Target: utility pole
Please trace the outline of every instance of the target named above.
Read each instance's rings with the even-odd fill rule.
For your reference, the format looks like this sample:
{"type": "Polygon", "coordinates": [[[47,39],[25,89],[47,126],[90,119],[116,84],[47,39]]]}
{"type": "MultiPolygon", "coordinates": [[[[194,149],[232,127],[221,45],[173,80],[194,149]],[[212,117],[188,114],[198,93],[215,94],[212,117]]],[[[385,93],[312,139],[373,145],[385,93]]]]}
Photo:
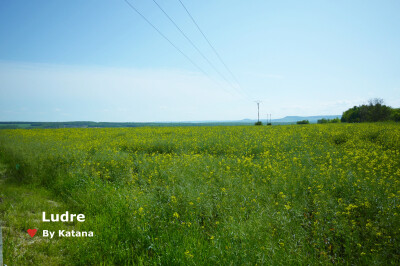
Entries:
{"type": "Polygon", "coordinates": [[[258,123],[259,121],[259,106],[261,102],[262,101],[254,101],[257,103],[258,113],[258,123]]]}

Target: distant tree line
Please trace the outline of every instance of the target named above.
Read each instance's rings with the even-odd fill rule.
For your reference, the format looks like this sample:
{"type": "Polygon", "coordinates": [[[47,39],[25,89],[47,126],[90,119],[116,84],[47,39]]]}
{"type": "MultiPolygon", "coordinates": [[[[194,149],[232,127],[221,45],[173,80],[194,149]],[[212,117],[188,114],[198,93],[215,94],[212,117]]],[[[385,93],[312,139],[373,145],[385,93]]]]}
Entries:
{"type": "Polygon", "coordinates": [[[302,121],[298,121],[295,123],[300,124],[309,124],[310,123],[309,120],[300,120],[302,121]]]}
{"type": "Polygon", "coordinates": [[[371,99],[368,104],[361,105],[359,106],[355,106],[349,109],[342,114],[341,122],[355,123],[360,122],[372,122],[391,121],[395,121],[400,122],[400,109],[398,108],[396,109],[389,106],[384,105],[383,99],[371,99]]]}
{"type": "Polygon", "coordinates": [[[8,122],[0,121],[0,129],[38,129],[67,128],[120,128],[143,127],[169,127],[180,126],[178,127],[187,126],[226,126],[245,125],[249,125],[252,123],[238,122],[223,122],[225,121],[217,122],[154,122],[102,122],[82,121],[60,122],[8,122]]]}
{"type": "Polygon", "coordinates": [[[342,121],[337,117],[338,118],[331,119],[327,119],[323,118],[318,120],[317,121],[318,124],[333,123],[338,123],[342,121]]]}

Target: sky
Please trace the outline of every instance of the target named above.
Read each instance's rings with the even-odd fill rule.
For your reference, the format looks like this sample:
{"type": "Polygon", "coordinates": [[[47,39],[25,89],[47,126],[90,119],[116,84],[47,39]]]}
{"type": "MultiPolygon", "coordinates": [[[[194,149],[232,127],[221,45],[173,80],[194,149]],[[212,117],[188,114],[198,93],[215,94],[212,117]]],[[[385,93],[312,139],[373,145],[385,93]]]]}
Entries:
{"type": "Polygon", "coordinates": [[[160,31],[153,28],[123,0],[84,0],[52,1],[0,0],[0,121],[89,121],[134,122],[193,121],[257,119],[256,101],[260,101],[260,119],[271,113],[273,119],[286,116],[339,115],[349,108],[362,104],[373,98],[382,98],[387,105],[400,108],[400,1],[340,0],[297,1],[281,0],[209,0],[197,1],[181,0],[231,72],[227,70],[189,17],[179,0],[126,0],[160,31]],[[158,7],[157,2],[212,64],[207,62],[158,7]]]}

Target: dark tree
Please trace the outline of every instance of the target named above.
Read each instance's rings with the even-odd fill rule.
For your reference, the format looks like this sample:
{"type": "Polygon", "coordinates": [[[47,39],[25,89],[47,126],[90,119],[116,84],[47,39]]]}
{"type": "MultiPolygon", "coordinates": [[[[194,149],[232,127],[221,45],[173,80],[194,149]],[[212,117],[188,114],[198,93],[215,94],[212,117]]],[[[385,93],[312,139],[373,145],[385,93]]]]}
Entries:
{"type": "Polygon", "coordinates": [[[393,109],[390,107],[385,105],[382,99],[376,98],[369,101],[368,105],[354,106],[353,108],[349,109],[343,113],[341,120],[343,122],[355,123],[358,122],[372,122],[387,121],[392,119],[393,113],[393,109]]]}

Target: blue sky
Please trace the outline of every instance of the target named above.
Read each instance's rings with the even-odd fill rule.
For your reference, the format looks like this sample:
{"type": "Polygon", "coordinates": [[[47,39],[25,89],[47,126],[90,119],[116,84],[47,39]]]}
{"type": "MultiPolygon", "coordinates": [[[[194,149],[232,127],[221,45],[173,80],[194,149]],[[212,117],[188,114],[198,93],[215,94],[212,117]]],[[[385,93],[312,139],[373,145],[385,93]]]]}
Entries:
{"type": "Polygon", "coordinates": [[[188,17],[178,0],[156,0],[225,77],[229,79],[234,88],[215,72],[161,12],[152,0],[129,0],[132,4],[155,25],[177,46],[209,75],[204,75],[154,30],[122,0],[52,1],[0,1],[0,121],[174,121],[229,120],[257,117],[256,100],[261,100],[260,112],[262,118],[271,112],[273,119],[289,115],[336,115],[355,105],[362,104],[375,97],[383,98],[386,104],[400,108],[400,1],[371,1],[274,1],[260,0],[242,1],[236,0],[194,1],[182,0],[195,19],[240,83],[239,88],[188,17]]]}

